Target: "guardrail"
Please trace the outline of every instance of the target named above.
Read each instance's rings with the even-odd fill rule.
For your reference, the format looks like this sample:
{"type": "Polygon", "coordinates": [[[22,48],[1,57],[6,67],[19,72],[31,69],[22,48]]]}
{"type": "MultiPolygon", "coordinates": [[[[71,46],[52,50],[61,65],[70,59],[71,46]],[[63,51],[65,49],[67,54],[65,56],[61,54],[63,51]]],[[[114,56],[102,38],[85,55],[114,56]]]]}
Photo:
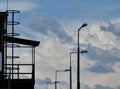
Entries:
{"type": "Polygon", "coordinates": [[[9,74],[11,78],[12,74],[14,76],[13,79],[34,79],[35,77],[35,65],[33,64],[7,64],[6,71],[7,69],[6,73],[4,73],[7,77],[9,74]],[[11,72],[12,70],[12,65],[13,67],[13,73],[11,72]]]}

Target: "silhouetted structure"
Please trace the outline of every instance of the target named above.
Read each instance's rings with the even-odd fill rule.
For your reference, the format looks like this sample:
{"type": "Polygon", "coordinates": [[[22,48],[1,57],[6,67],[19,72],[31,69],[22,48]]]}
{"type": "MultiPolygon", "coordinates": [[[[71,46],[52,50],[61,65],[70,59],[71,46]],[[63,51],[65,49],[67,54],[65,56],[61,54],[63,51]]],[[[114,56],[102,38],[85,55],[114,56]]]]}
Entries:
{"type": "Polygon", "coordinates": [[[0,12],[0,89],[34,89],[35,79],[35,48],[37,45],[38,47],[40,42],[39,41],[35,41],[26,39],[19,38],[15,36],[19,36],[19,34],[14,32],[14,26],[19,24],[19,22],[15,21],[15,14],[20,13],[19,11],[15,10],[8,10],[5,12],[0,12]],[[23,53],[21,58],[20,54],[17,49],[22,50],[23,50],[22,52],[26,53],[30,56],[26,57],[31,59],[27,59],[30,60],[26,62],[26,59],[23,59],[23,53]],[[27,50],[29,49],[31,50],[31,54],[30,55],[30,51],[27,50]]]}

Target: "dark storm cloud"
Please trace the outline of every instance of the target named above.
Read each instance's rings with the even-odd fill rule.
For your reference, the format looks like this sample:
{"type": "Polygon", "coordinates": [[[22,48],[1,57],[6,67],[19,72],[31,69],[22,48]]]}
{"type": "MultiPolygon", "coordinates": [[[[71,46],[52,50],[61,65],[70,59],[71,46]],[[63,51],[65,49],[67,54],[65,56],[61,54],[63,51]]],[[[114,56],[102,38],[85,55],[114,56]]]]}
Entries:
{"type": "Polygon", "coordinates": [[[61,38],[61,41],[65,42],[69,42],[69,43],[73,41],[72,37],[69,36],[64,30],[60,24],[56,21],[52,19],[43,19],[42,17],[42,19],[39,17],[31,17],[33,18],[29,18],[29,27],[31,27],[34,31],[39,32],[47,36],[49,36],[50,31],[52,34],[53,32],[55,36],[56,35],[60,40],[61,38]]]}
{"type": "Polygon", "coordinates": [[[100,26],[100,29],[103,31],[107,31],[111,32],[119,37],[120,37],[120,28],[119,30],[120,26],[120,23],[113,23],[115,24],[109,23],[108,27],[104,26],[100,26]]]}

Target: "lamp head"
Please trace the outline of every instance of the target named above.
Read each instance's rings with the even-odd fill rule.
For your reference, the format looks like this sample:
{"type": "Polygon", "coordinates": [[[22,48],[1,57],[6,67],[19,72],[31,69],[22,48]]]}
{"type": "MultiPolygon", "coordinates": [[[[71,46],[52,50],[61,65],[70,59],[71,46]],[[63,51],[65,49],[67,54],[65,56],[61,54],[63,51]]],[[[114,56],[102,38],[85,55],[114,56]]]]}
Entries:
{"type": "Polygon", "coordinates": [[[70,69],[65,69],[65,72],[70,71],[70,69]]]}
{"type": "Polygon", "coordinates": [[[88,51],[87,50],[83,50],[79,53],[88,53],[88,51]]]}
{"type": "Polygon", "coordinates": [[[84,27],[88,25],[89,24],[85,23],[80,27],[84,27]]]}
{"type": "Polygon", "coordinates": [[[78,31],[82,28],[88,25],[87,23],[83,23],[82,25],[78,30],[78,31]]]}

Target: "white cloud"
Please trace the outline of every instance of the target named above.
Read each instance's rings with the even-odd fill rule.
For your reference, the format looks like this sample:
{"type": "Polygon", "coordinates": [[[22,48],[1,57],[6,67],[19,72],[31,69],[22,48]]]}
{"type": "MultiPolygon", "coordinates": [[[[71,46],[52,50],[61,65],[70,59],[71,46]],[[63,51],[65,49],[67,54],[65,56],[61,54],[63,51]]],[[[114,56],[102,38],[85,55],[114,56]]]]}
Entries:
{"type": "Polygon", "coordinates": [[[102,86],[107,86],[115,88],[119,86],[119,80],[120,82],[119,73],[115,73],[103,74],[98,74],[92,73],[85,71],[87,72],[82,72],[81,76],[81,80],[86,84],[92,87],[94,87],[94,85],[99,84],[104,85],[102,86]],[[114,82],[116,83],[113,83],[114,82]]]}
{"type": "MultiPolygon", "coordinates": [[[[120,27],[119,27],[120,22],[117,18],[117,20],[111,20],[111,22],[107,22],[103,21],[102,25],[101,22],[93,22],[89,24],[89,22],[87,28],[82,28],[84,29],[80,31],[80,41],[83,46],[81,46],[81,50],[83,47],[88,48],[87,46],[90,44],[92,48],[90,49],[88,49],[88,55],[89,53],[88,59],[86,57],[81,58],[81,67],[82,65],[81,74],[81,82],[86,84],[90,87],[95,87],[95,85],[100,84],[104,86],[107,86],[113,88],[117,88],[119,85],[119,83],[113,84],[113,82],[117,82],[120,81],[120,78],[116,78],[118,77],[119,73],[119,65],[115,65],[115,67],[113,68],[113,65],[114,64],[118,63],[118,62],[120,58],[119,54],[120,46],[119,47],[120,41],[118,40],[119,38],[119,36],[118,36],[111,31],[108,30],[111,28],[107,28],[111,25],[108,23],[110,23],[119,31],[120,27]],[[104,67],[107,66],[112,67],[116,72],[112,73],[97,73],[91,72],[86,70],[86,68],[90,68],[92,66],[96,64],[96,65],[100,64],[104,67]],[[104,26],[107,30],[108,31],[103,31],[100,27],[100,26],[104,26]],[[96,55],[91,55],[92,53],[96,55]],[[97,55],[101,55],[102,56],[97,56],[97,55]],[[89,59],[93,59],[92,61],[90,60],[89,59]],[[89,57],[92,56],[92,58],[89,57]],[[107,62],[108,60],[108,64],[107,62]],[[115,77],[116,75],[117,77],[115,77]],[[97,58],[98,57],[100,58],[97,58]],[[97,62],[97,64],[96,63],[97,62]]],[[[74,43],[78,42],[77,41],[77,28],[78,30],[79,26],[81,23],[77,22],[79,23],[73,23],[66,26],[65,27],[67,31],[67,33],[71,35],[74,39],[74,43]]],[[[74,86],[76,86],[76,82],[74,82],[74,86]]],[[[112,29],[113,31],[116,29],[112,29]]],[[[75,76],[77,74],[73,75],[75,76]]],[[[75,78],[77,78],[76,77],[72,77],[75,78]]],[[[119,34],[119,32],[117,33],[119,34]]],[[[85,55],[87,55],[86,53],[85,55]]],[[[74,81],[76,81],[75,79],[74,81]]],[[[98,69],[99,71],[99,68],[98,69]]]]}
{"type": "MultiPolygon", "coordinates": [[[[87,89],[90,87],[90,89],[96,87],[94,86],[100,84],[103,86],[107,86],[117,88],[119,86],[120,77],[119,79],[120,72],[120,68],[119,58],[120,60],[119,52],[120,48],[119,43],[120,45],[120,39],[119,41],[120,36],[115,33],[120,34],[120,18],[107,22],[103,21],[103,23],[97,22],[88,22],[88,26],[84,28],[80,31],[80,43],[83,44],[82,48],[80,49],[87,48],[90,44],[91,46],[90,47],[94,50],[88,50],[88,54],[82,55],[81,58],[81,83],[84,83],[87,89]],[[89,71],[86,69],[96,65],[99,66],[100,63],[101,64],[100,66],[113,68],[116,71],[113,73],[110,72],[106,73],[96,73],[92,71],[89,71]],[[101,26],[105,28],[101,30],[101,26]],[[93,53],[94,55],[91,54],[93,53]]],[[[44,85],[47,80],[53,80],[54,82],[55,76],[55,70],[60,69],[64,69],[69,68],[69,54],[72,48],[77,48],[77,29],[83,24],[80,22],[74,22],[70,24],[64,25],[64,29],[58,22],[53,19],[45,19],[38,16],[32,14],[32,15],[28,17],[29,21],[29,27],[23,27],[22,30],[25,34],[26,36],[23,37],[27,37],[31,39],[40,40],[41,42],[40,46],[36,48],[36,88],[46,89],[43,85],[41,88],[41,84],[44,85]],[[46,79],[47,76],[50,79],[46,79]]],[[[33,9],[38,8],[38,4],[31,1],[27,2],[28,1],[20,1],[16,0],[9,2],[9,9],[14,9],[22,11],[28,11],[33,9]]],[[[73,57],[72,55],[73,81],[73,87],[76,89],[76,65],[77,59],[75,54],[73,57]]],[[[61,84],[67,89],[68,87],[68,79],[69,74],[68,73],[59,75],[59,79],[65,83],[66,84],[61,84]]],[[[0,2],[0,10],[5,10],[6,8],[6,3],[4,2],[0,2]]],[[[30,59],[30,55],[25,52],[24,52],[20,54],[26,59],[30,59]]],[[[30,62],[30,60],[25,60],[24,59],[19,61],[24,62],[30,62]]],[[[25,69],[22,70],[26,71],[24,70],[29,70],[29,68],[25,69]]]]}
{"type": "MultiPolygon", "coordinates": [[[[51,78],[51,82],[52,80],[54,83],[55,79],[55,70],[64,69],[62,70],[67,69],[69,68],[68,64],[69,66],[69,56],[68,58],[69,52],[68,54],[69,50],[69,46],[67,49],[67,46],[63,44],[63,45],[58,41],[60,40],[56,40],[51,37],[48,38],[50,39],[45,39],[47,40],[43,43],[44,44],[40,46],[43,46],[35,51],[39,50],[38,55],[36,55],[36,79],[39,79],[47,77],[51,78]]],[[[65,82],[70,83],[68,82],[69,78],[69,73],[63,73],[65,72],[58,74],[58,79],[61,83],[63,81],[67,81],[65,82]],[[65,76],[62,76],[63,75],[65,76]]],[[[59,86],[60,88],[61,86],[65,88],[66,84],[61,84],[60,82],[59,86]]],[[[45,86],[45,83],[40,86],[40,84],[36,85],[38,86],[42,88],[42,87],[44,88],[46,88],[42,86],[45,86]]],[[[46,80],[45,82],[47,82],[46,80]]]]}
{"type": "MultiPolygon", "coordinates": [[[[114,30],[118,30],[117,32],[119,35],[119,31],[118,33],[120,26],[119,28],[120,24],[119,20],[111,20],[111,22],[100,21],[99,23],[99,21],[97,22],[88,23],[88,26],[82,29],[81,28],[80,35],[80,43],[83,44],[81,43],[86,44],[91,44],[92,46],[106,50],[111,50],[112,48],[116,48],[120,49],[119,44],[120,44],[120,40],[118,40],[119,38],[116,34],[112,33],[114,32],[114,30]],[[113,29],[113,32],[112,32],[108,29],[112,29],[108,26],[110,26],[109,22],[110,23],[114,26],[115,29],[113,29]],[[105,27],[107,31],[103,31],[101,28],[101,26],[104,26],[105,27]],[[118,24],[115,24],[116,23],[118,24]]],[[[67,24],[69,25],[65,26],[66,30],[68,33],[69,34],[73,37],[75,43],[77,43],[77,33],[78,35],[77,31],[78,29],[82,24],[79,22],[75,23],[67,24]]]]}
{"type": "MultiPolygon", "coordinates": [[[[80,46],[82,47],[81,49],[90,47],[91,49],[88,50],[88,54],[82,55],[81,58],[81,83],[83,83],[87,86],[94,88],[96,86],[94,85],[100,84],[103,86],[113,87],[115,88],[119,86],[119,82],[117,81],[120,81],[119,74],[118,69],[119,71],[119,65],[116,64],[116,62],[119,62],[119,43],[117,39],[120,38],[113,33],[108,31],[103,31],[100,29],[100,25],[99,22],[97,23],[93,23],[89,24],[88,22],[88,27],[80,31],[80,41],[82,45],[80,46]],[[106,65],[111,67],[117,72],[111,73],[95,73],[91,71],[89,71],[85,68],[89,68],[92,66],[100,64],[101,62],[101,66],[106,67],[106,65]],[[112,57],[111,58],[110,60],[108,56],[112,57]],[[114,85],[113,82],[116,82],[114,85]],[[90,54],[93,53],[94,55],[90,54]],[[97,56],[100,55],[102,56],[97,56]],[[113,77],[116,76],[118,77],[113,77]],[[114,67],[113,65],[114,63],[114,67]]],[[[33,30],[31,34],[30,33],[26,35],[28,37],[32,35],[33,34],[35,39],[40,39],[41,43],[39,47],[36,48],[36,79],[38,80],[40,79],[45,80],[45,77],[47,77],[54,81],[55,77],[55,70],[60,69],[64,69],[69,68],[69,54],[72,48],[77,48],[77,29],[81,23],[75,23],[68,25],[65,26],[65,29],[62,29],[66,36],[72,37],[73,39],[74,40],[70,43],[64,42],[61,41],[60,37],[57,37],[58,32],[54,29],[56,31],[52,31],[52,29],[46,29],[48,30],[44,32],[40,32],[39,29],[42,29],[41,26],[44,27],[41,25],[42,24],[46,27],[46,23],[43,24],[44,23],[38,21],[38,23],[37,24],[33,23],[30,24],[35,24],[35,27],[39,27],[37,30],[39,31],[33,31],[36,29],[30,28],[32,29],[29,31],[33,30]],[[49,35],[44,35],[47,31],[49,35]]],[[[73,81],[73,87],[76,88],[76,59],[77,59],[75,54],[73,57],[72,55],[73,81]]],[[[69,76],[68,78],[69,74],[67,73],[65,74],[63,74],[59,75],[59,79],[65,81],[65,83],[70,83],[68,82],[69,76]]],[[[104,26],[107,28],[109,25],[109,23],[103,22],[105,23],[101,25],[104,26]]],[[[37,85],[35,86],[40,88],[39,82],[40,83],[42,83],[37,81],[36,80],[37,85]]],[[[65,85],[63,84],[66,89],[68,84],[65,85]]],[[[28,58],[29,60],[29,56],[26,56],[26,60],[28,58]]],[[[41,89],[45,88],[42,85],[41,89]]],[[[26,34],[28,30],[25,30],[25,32],[26,34]]],[[[62,39],[66,41],[66,40],[62,38],[62,39]]],[[[117,26],[118,28],[120,27],[118,26],[117,26]]],[[[52,24],[55,25],[57,24],[52,24]]]]}
{"type": "MultiPolygon", "coordinates": [[[[118,78],[119,75],[118,68],[119,70],[118,65],[113,66],[112,62],[114,62],[114,64],[120,60],[105,59],[110,57],[106,57],[110,55],[111,55],[111,58],[119,57],[117,52],[119,52],[119,48],[118,43],[120,42],[116,42],[118,37],[114,34],[111,32],[109,32],[101,31],[99,22],[97,23],[93,23],[89,25],[87,26],[89,27],[82,29],[80,35],[80,40],[81,44],[86,44],[80,47],[86,48],[90,43],[92,48],[89,50],[88,48],[88,54],[85,54],[81,56],[81,82],[87,85],[91,88],[95,88],[95,85],[99,84],[103,86],[107,86],[113,88],[117,88],[119,85],[119,81],[120,79],[118,78]],[[87,70],[87,68],[89,68],[95,65],[101,64],[99,63],[105,63],[100,65],[104,67],[107,66],[108,66],[112,67],[116,72],[112,73],[95,73],[87,70]],[[102,53],[104,53],[104,57],[103,55],[102,57],[98,56],[94,57],[94,55],[89,55],[89,54],[93,53],[96,52],[96,54],[95,55],[102,55],[102,53]],[[93,60],[92,60],[88,57],[92,56],[93,60]],[[118,83],[114,84],[112,83],[115,82],[117,81],[118,83]],[[107,51],[109,54],[109,55],[106,53],[107,51]],[[101,61],[100,57],[101,58],[103,58],[101,61]],[[98,59],[95,58],[99,57],[98,59]],[[115,53],[115,54],[112,53],[116,52],[115,53]],[[106,64],[106,65],[103,64],[107,63],[106,64]],[[116,76],[118,76],[117,77],[113,77],[116,76]],[[109,61],[108,63],[106,62],[109,61]],[[96,64],[97,62],[98,64],[96,64]],[[92,49],[94,50],[91,50],[92,49]],[[112,52],[109,52],[110,51],[112,52]],[[110,81],[111,80],[113,81],[110,81]]],[[[69,52],[72,50],[69,50],[75,47],[77,48],[76,45],[65,43],[61,43],[61,42],[58,37],[57,39],[54,34],[46,36],[42,40],[42,44],[38,50],[39,50],[37,53],[37,62],[36,66],[38,67],[37,70],[39,72],[35,73],[37,74],[37,78],[46,77],[44,76],[50,77],[54,80],[55,74],[55,70],[58,69],[62,69],[69,68],[69,52]]],[[[72,43],[76,44],[77,40],[77,30],[75,30],[78,26],[78,22],[75,26],[75,24],[66,25],[64,31],[65,29],[66,33],[70,35],[74,40],[74,42],[72,43]],[[69,27],[69,31],[68,29],[69,27]]],[[[73,57],[72,55],[72,60],[73,78],[73,87],[76,88],[76,55],[75,55],[73,57]]],[[[59,79],[63,80],[69,83],[67,79],[68,79],[67,74],[64,74],[64,76],[59,75],[59,79]]],[[[109,26],[109,23],[103,22],[105,23],[101,25],[107,26],[105,27],[109,26]]],[[[39,34],[37,37],[38,40],[39,36],[39,34]]]]}
{"type": "Polygon", "coordinates": [[[62,27],[60,23],[53,19],[47,18],[43,18],[38,16],[34,13],[30,13],[29,17],[28,18],[28,24],[31,29],[34,29],[34,31],[42,34],[46,36],[51,36],[51,35],[58,38],[63,42],[68,42],[69,43],[73,41],[73,39],[68,35],[70,34],[67,34],[63,27],[62,27]]]}
{"type": "MultiPolygon", "coordinates": [[[[50,37],[46,39],[45,39],[42,45],[41,45],[42,47],[38,50],[40,50],[38,55],[42,56],[41,57],[41,60],[40,58],[38,63],[37,61],[38,64],[35,65],[39,65],[40,69],[41,69],[42,66],[43,69],[42,70],[45,72],[49,71],[46,69],[49,68],[47,69],[52,68],[50,69],[54,71],[58,68],[61,67],[63,69],[69,65],[69,56],[68,58],[69,54],[69,50],[71,46],[70,46],[67,44],[62,44],[59,39],[51,37],[50,37]],[[43,62],[40,66],[39,63],[40,62],[40,63],[43,62]],[[43,67],[44,65],[44,68],[43,67]]],[[[41,76],[45,76],[44,74],[41,76]]]]}

